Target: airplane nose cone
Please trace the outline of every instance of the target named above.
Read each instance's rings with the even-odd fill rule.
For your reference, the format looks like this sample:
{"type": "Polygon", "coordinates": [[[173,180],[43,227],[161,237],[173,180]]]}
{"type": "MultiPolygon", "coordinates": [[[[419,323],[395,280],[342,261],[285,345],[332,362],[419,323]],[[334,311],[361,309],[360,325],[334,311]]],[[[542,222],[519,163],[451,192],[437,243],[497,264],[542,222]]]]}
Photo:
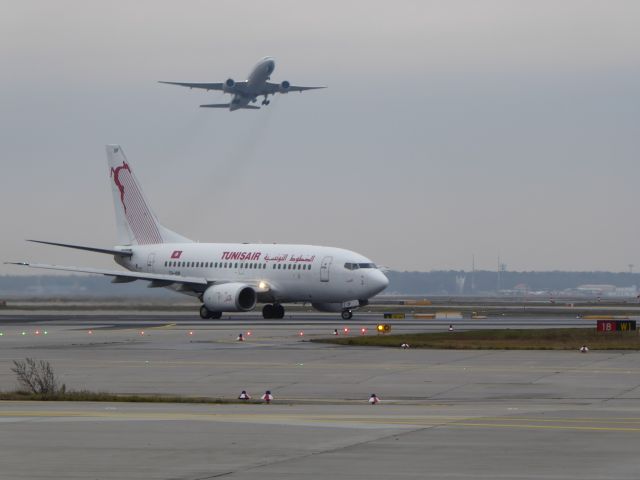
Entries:
{"type": "Polygon", "coordinates": [[[375,270],[370,280],[370,285],[374,291],[373,295],[374,295],[384,290],[388,286],[389,282],[388,278],[379,270],[375,270]]]}

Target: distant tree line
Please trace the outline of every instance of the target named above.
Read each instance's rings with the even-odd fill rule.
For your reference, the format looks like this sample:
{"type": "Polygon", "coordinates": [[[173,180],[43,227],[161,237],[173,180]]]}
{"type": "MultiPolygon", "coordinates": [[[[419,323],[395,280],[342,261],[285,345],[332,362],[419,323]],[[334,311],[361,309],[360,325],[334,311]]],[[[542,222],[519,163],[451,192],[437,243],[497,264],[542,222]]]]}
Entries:
{"type": "MultiPolygon", "coordinates": [[[[499,290],[511,290],[518,286],[526,286],[529,292],[538,291],[557,292],[587,284],[603,284],[625,287],[640,285],[640,273],[585,272],[552,271],[542,272],[486,271],[466,272],[450,270],[450,271],[411,272],[390,271],[385,272],[391,282],[385,293],[390,294],[465,295],[494,293],[499,290]]],[[[182,296],[166,289],[149,289],[146,282],[140,281],[124,284],[112,284],[109,277],[86,275],[43,275],[41,276],[0,276],[0,299],[14,297],[87,297],[164,298],[182,296]]]]}
{"type": "Polygon", "coordinates": [[[640,274],[634,273],[552,271],[544,272],[487,271],[483,270],[474,272],[448,271],[408,272],[388,271],[387,275],[391,282],[385,293],[448,295],[462,294],[467,295],[489,293],[493,293],[499,290],[512,290],[518,286],[526,286],[528,291],[542,291],[557,292],[587,284],[605,284],[620,287],[628,287],[634,285],[640,285],[640,274]]]}

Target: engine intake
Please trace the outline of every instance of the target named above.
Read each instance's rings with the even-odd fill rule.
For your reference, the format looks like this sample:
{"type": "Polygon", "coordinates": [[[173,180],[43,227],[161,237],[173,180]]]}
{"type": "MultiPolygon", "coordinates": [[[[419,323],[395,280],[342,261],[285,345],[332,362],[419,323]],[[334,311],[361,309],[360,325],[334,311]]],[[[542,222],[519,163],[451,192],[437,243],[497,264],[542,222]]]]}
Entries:
{"type": "Polygon", "coordinates": [[[207,309],[214,312],[226,312],[249,311],[254,309],[257,302],[257,293],[251,286],[241,283],[226,283],[224,284],[212,285],[205,290],[202,300],[207,309]]]}
{"type": "Polygon", "coordinates": [[[235,81],[231,78],[230,78],[226,80],[224,84],[224,91],[228,92],[229,91],[235,86],[235,81]]]}
{"type": "Polygon", "coordinates": [[[290,82],[285,80],[286,81],[282,81],[280,85],[280,92],[283,93],[287,92],[289,90],[290,86],[290,82]]]}

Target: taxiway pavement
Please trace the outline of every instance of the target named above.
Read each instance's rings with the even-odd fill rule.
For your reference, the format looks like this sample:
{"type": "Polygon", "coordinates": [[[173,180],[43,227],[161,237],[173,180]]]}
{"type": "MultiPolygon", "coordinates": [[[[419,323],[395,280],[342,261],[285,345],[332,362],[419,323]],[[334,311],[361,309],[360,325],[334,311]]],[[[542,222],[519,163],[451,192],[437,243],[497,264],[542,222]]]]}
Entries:
{"type": "MultiPolygon", "coordinates": [[[[147,394],[158,393],[235,398],[243,388],[257,398],[268,388],[276,396],[273,405],[224,405],[25,402],[0,402],[0,478],[201,479],[222,476],[233,478],[386,479],[390,478],[637,479],[640,468],[637,449],[640,439],[640,353],[632,352],[560,352],[409,350],[386,348],[354,348],[305,342],[309,337],[330,335],[335,327],[343,334],[360,335],[360,328],[372,328],[381,318],[362,315],[348,322],[325,316],[313,316],[265,322],[254,316],[207,322],[173,315],[0,315],[0,390],[14,389],[16,380],[10,370],[12,360],[32,357],[49,361],[68,388],[147,394]],[[383,401],[374,407],[367,404],[368,395],[375,392],[383,401]],[[241,331],[246,341],[235,341],[241,331]]],[[[445,329],[450,321],[391,320],[394,330],[445,329]]],[[[586,323],[577,319],[529,318],[526,326],[541,326],[553,321],[576,326],[586,323]]],[[[456,321],[458,327],[488,328],[496,319],[456,321]]],[[[503,318],[504,325],[523,320],[503,318]]]]}

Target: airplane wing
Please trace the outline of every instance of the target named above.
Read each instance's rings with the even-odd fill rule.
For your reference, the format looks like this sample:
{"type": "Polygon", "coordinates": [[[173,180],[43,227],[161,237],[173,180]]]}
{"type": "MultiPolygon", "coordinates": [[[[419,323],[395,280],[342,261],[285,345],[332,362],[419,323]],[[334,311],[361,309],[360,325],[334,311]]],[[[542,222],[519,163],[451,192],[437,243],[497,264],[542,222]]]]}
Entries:
{"type": "Polygon", "coordinates": [[[282,84],[276,83],[267,82],[266,87],[267,93],[271,94],[276,93],[301,92],[309,90],[317,89],[321,89],[328,88],[325,86],[310,86],[312,87],[304,86],[298,86],[290,85],[285,89],[282,88],[282,84]]]}
{"type": "MultiPolygon", "coordinates": [[[[221,82],[219,83],[195,83],[175,82],[159,81],[159,83],[181,86],[191,88],[196,88],[208,90],[220,91],[224,91],[225,84],[221,82]]],[[[245,90],[247,85],[247,81],[239,81],[233,83],[233,86],[227,88],[227,93],[240,93],[245,90]]]]}
{"type": "MultiPolygon", "coordinates": [[[[208,280],[203,277],[192,277],[177,275],[170,275],[141,272],[135,272],[123,270],[114,270],[69,266],[63,266],[23,262],[3,262],[6,264],[22,266],[33,268],[63,271],[101,275],[114,277],[111,283],[126,283],[138,280],[143,280],[151,282],[148,286],[152,288],[157,287],[165,287],[176,284],[182,286],[184,290],[202,293],[209,286],[213,284],[218,284],[229,283],[230,280],[208,280]]],[[[243,282],[253,287],[258,294],[266,293],[272,290],[271,286],[262,281],[254,280],[250,280],[243,282]]]]}
{"type": "MultiPolygon", "coordinates": [[[[208,104],[200,105],[201,108],[229,108],[231,104],[229,103],[225,103],[223,104],[208,104]]],[[[247,106],[237,107],[235,108],[246,109],[260,109],[260,107],[252,105],[245,105],[247,106]]]]}
{"type": "Polygon", "coordinates": [[[45,269],[102,275],[114,277],[113,283],[124,283],[139,280],[144,280],[152,282],[149,287],[154,287],[167,286],[173,284],[179,284],[183,285],[189,289],[197,291],[203,291],[210,283],[207,279],[200,277],[190,277],[174,275],[169,275],[140,272],[134,272],[122,270],[115,270],[88,268],[69,266],[63,266],[22,262],[5,262],[5,264],[9,264],[41,269],[45,269]]]}
{"type": "Polygon", "coordinates": [[[224,90],[224,83],[191,83],[175,82],[159,81],[159,83],[182,86],[190,88],[198,88],[208,90],[224,90]]]}

